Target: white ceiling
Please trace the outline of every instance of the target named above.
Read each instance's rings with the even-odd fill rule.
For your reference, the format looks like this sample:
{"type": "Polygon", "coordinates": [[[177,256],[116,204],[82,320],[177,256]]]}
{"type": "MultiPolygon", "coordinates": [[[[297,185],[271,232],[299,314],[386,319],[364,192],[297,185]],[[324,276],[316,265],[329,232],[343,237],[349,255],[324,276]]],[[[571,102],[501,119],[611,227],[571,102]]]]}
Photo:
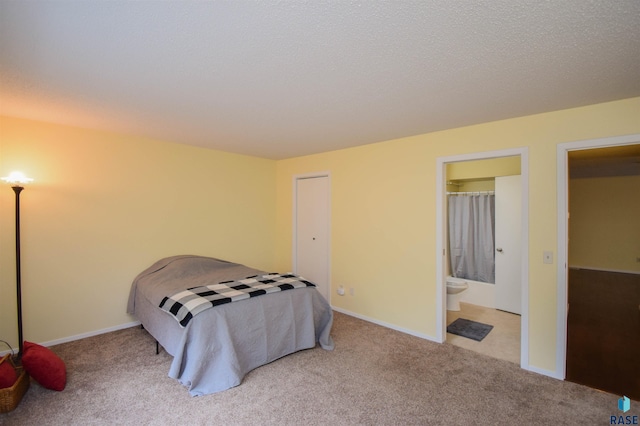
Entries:
{"type": "Polygon", "coordinates": [[[287,158],[473,124],[632,97],[640,96],[640,0],[568,0],[546,1],[517,0],[315,1],[82,1],[0,1],[0,114],[155,138],[274,159],[287,158]]]}

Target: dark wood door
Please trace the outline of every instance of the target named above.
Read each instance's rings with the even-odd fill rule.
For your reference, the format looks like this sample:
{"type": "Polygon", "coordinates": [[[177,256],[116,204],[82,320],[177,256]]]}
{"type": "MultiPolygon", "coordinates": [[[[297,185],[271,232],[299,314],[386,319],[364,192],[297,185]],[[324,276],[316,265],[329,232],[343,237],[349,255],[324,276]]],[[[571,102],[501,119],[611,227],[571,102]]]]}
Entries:
{"type": "Polygon", "coordinates": [[[603,390],[619,395],[625,395],[631,399],[640,400],[640,275],[579,269],[570,269],[568,278],[569,286],[568,296],[569,304],[567,327],[567,380],[603,390]]]}

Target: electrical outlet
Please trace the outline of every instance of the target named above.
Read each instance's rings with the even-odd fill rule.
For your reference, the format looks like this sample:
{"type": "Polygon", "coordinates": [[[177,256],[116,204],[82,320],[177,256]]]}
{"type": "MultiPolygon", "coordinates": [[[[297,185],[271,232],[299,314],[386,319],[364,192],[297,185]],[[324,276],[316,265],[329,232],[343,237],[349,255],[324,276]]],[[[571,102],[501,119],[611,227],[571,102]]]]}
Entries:
{"type": "Polygon", "coordinates": [[[352,296],[354,296],[354,288],[352,287],[350,288],[349,289],[349,294],[352,296]]]}
{"type": "Polygon", "coordinates": [[[340,285],[337,290],[338,295],[344,296],[345,295],[345,291],[343,286],[341,285],[340,285]]]}

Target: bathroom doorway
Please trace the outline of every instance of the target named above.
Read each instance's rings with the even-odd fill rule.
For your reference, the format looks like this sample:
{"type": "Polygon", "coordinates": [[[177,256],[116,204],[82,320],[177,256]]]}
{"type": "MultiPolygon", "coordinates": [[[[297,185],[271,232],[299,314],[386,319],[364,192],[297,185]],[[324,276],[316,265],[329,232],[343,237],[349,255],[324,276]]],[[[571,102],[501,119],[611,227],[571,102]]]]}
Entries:
{"type": "MultiPolygon", "coordinates": [[[[446,196],[448,192],[464,190],[469,192],[478,191],[489,191],[495,189],[495,176],[520,174],[520,196],[521,251],[516,262],[521,264],[519,280],[521,316],[500,311],[495,308],[495,284],[475,283],[466,290],[469,294],[467,299],[461,297],[461,305],[467,319],[486,323],[495,322],[499,326],[494,325],[494,338],[500,338],[501,344],[511,345],[509,360],[518,363],[524,368],[528,366],[528,215],[528,149],[523,148],[439,158],[437,170],[437,208],[436,217],[438,233],[437,238],[437,265],[436,277],[438,284],[438,339],[442,342],[459,340],[457,336],[447,336],[446,325],[461,314],[452,311],[447,316],[446,303],[446,277],[449,273],[446,196]],[[509,162],[509,158],[516,161],[519,171],[501,172],[501,167],[509,162]],[[477,170],[469,172],[461,179],[456,170],[477,170]],[[489,163],[488,172],[480,170],[489,163]],[[506,316],[507,321],[503,323],[501,315],[506,316]],[[505,324],[510,325],[505,329],[501,326],[505,324]]],[[[458,345],[493,356],[491,352],[500,353],[495,351],[495,342],[489,342],[487,337],[485,342],[463,341],[458,345]]]]}

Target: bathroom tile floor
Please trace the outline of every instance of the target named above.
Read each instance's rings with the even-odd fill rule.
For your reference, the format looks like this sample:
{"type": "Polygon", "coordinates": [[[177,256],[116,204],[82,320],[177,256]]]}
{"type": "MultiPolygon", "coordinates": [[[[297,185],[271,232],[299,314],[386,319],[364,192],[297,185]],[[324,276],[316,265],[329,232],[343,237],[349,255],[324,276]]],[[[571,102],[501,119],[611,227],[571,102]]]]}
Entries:
{"type": "Polygon", "coordinates": [[[520,364],[520,316],[518,315],[494,309],[461,302],[461,311],[447,311],[447,325],[459,318],[467,319],[495,326],[490,332],[481,342],[448,333],[445,338],[448,343],[496,358],[501,359],[520,364]]]}

